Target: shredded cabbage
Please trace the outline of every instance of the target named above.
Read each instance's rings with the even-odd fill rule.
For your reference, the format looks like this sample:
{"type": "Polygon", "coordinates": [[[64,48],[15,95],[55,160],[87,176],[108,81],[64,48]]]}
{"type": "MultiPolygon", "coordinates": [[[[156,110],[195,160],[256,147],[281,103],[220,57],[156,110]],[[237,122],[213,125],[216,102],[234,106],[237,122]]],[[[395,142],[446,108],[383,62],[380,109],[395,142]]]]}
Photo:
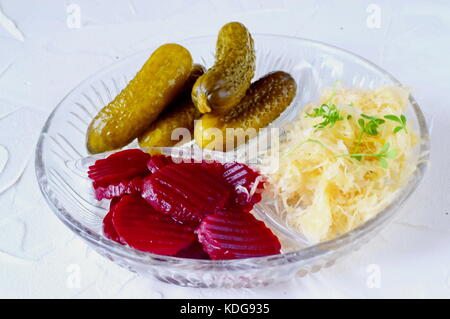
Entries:
{"type": "Polygon", "coordinates": [[[271,151],[264,156],[262,170],[268,176],[275,194],[281,199],[288,225],[299,231],[312,243],[328,240],[349,231],[373,217],[389,204],[412,174],[417,164],[413,159],[413,149],[418,141],[408,120],[407,129],[394,133],[397,122],[388,119],[380,125],[376,136],[364,135],[360,144],[358,140],[361,130],[358,121],[362,114],[382,118],[386,115],[402,116],[408,104],[409,91],[402,87],[385,87],[374,90],[350,89],[340,86],[325,90],[319,102],[307,105],[296,120],[287,127],[287,140],[280,145],[279,152],[271,151]],[[343,120],[337,121],[334,125],[318,129],[313,127],[324,119],[305,116],[323,104],[336,105],[343,120]],[[387,142],[397,155],[392,159],[388,159],[388,168],[383,168],[376,157],[363,157],[358,160],[347,155],[354,153],[377,153],[387,142]],[[273,165],[278,165],[278,169],[274,169],[273,165]]]}

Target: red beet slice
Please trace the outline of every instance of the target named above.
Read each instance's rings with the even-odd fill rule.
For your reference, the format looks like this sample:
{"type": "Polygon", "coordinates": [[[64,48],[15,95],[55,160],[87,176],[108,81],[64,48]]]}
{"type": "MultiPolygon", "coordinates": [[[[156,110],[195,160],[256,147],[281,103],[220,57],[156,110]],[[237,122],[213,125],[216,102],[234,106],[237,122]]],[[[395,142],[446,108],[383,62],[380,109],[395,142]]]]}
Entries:
{"type": "Polygon", "coordinates": [[[173,219],[156,211],[143,199],[137,195],[125,195],[115,207],[113,214],[113,224],[119,236],[131,247],[139,250],[162,255],[172,256],[193,243],[196,239],[193,227],[175,222],[173,219]]]}
{"type": "Polygon", "coordinates": [[[160,154],[151,156],[147,163],[148,168],[151,173],[154,173],[161,168],[168,165],[173,164],[179,164],[183,163],[194,164],[198,164],[207,169],[210,173],[215,174],[221,177],[224,171],[224,168],[222,164],[216,161],[210,160],[205,160],[196,162],[194,159],[188,159],[190,158],[185,159],[173,160],[172,157],[160,154]]]}
{"type": "Polygon", "coordinates": [[[186,248],[178,252],[175,256],[178,257],[196,259],[201,259],[206,260],[211,259],[207,253],[203,250],[203,246],[197,241],[196,241],[186,248]]]}
{"type": "Polygon", "coordinates": [[[223,208],[229,197],[231,189],[223,179],[211,173],[200,163],[182,163],[164,166],[155,173],[145,179],[142,188],[142,197],[158,211],[171,216],[176,220],[182,223],[188,223],[196,225],[206,216],[213,213],[219,209],[223,208]]]}
{"type": "Polygon", "coordinates": [[[214,161],[212,162],[203,161],[202,164],[203,167],[207,169],[210,173],[216,176],[221,180],[225,180],[223,176],[225,171],[224,165],[222,163],[214,161]]]}
{"type": "Polygon", "coordinates": [[[198,238],[204,249],[213,260],[224,259],[236,259],[279,254],[281,247],[279,240],[265,224],[257,219],[249,213],[237,211],[222,211],[208,216],[203,220],[198,229],[198,238]]]}
{"type": "Polygon", "coordinates": [[[172,164],[174,163],[171,157],[159,154],[157,154],[151,156],[147,163],[148,170],[152,173],[154,173],[161,168],[167,165],[172,164]]]}
{"type": "Polygon", "coordinates": [[[113,184],[117,184],[124,181],[129,181],[135,177],[139,176],[143,177],[149,173],[147,166],[147,162],[150,157],[150,155],[138,149],[131,149],[129,150],[120,151],[111,155],[104,159],[97,160],[94,165],[89,167],[88,175],[90,179],[94,181],[97,186],[107,186],[113,184]]]}
{"type": "Polygon", "coordinates": [[[115,207],[120,200],[119,198],[114,198],[110,203],[110,207],[109,211],[103,220],[103,231],[105,236],[109,239],[115,241],[119,243],[124,244],[120,237],[117,233],[114,226],[112,221],[113,213],[115,207]]]}
{"type": "Polygon", "coordinates": [[[234,187],[234,191],[228,204],[228,207],[232,209],[235,206],[239,206],[241,210],[249,212],[253,209],[253,206],[261,200],[261,192],[264,188],[264,181],[261,179],[260,174],[248,166],[241,163],[233,162],[224,164],[224,171],[223,175],[226,181],[234,187]],[[254,183],[258,183],[253,194],[251,194],[254,187],[254,183]]]}
{"type": "Polygon", "coordinates": [[[128,194],[140,193],[142,185],[143,179],[140,177],[136,177],[129,181],[123,181],[116,184],[112,184],[105,186],[98,185],[94,181],[93,185],[96,199],[99,200],[106,199],[110,199],[128,194]]]}

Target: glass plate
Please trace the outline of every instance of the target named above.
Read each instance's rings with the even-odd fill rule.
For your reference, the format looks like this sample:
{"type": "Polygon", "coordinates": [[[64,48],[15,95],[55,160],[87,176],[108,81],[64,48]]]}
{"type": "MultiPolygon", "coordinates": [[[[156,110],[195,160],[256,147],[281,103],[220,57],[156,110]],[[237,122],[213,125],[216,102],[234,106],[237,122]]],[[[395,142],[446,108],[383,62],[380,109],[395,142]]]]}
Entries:
{"type": "MultiPolygon", "coordinates": [[[[184,286],[203,287],[255,287],[289,279],[296,274],[302,276],[333,264],[336,259],[359,248],[378,233],[386,223],[398,213],[400,207],[416,188],[423,177],[428,161],[429,147],[428,131],[422,112],[412,95],[406,115],[417,131],[420,141],[417,151],[421,156],[414,174],[409,182],[398,194],[394,201],[374,218],[352,231],[333,240],[314,245],[309,245],[288,229],[273,215],[273,206],[262,203],[255,208],[256,215],[272,227],[284,244],[283,254],[273,256],[235,260],[214,261],[196,260],[167,257],[138,251],[109,240],[102,235],[102,219],[106,212],[106,203],[93,200],[91,186],[84,169],[88,163],[99,156],[81,159],[88,156],[85,145],[85,135],[88,124],[96,113],[119,93],[140,68],[156,46],[117,62],[88,78],[70,92],[57,106],[49,117],[41,133],[36,150],[36,174],[42,192],[49,205],[61,221],[82,238],[98,252],[118,264],[142,275],[154,276],[162,281],[184,286]]],[[[298,87],[296,98],[288,108],[272,125],[278,127],[294,119],[306,103],[317,100],[321,91],[339,80],[347,87],[368,88],[401,84],[385,71],[361,57],[338,48],[312,40],[284,36],[254,34],[257,62],[255,79],[271,71],[282,70],[290,73],[296,80],[298,87]]],[[[195,61],[209,68],[214,62],[215,35],[177,41],[190,51],[195,61]]]]}

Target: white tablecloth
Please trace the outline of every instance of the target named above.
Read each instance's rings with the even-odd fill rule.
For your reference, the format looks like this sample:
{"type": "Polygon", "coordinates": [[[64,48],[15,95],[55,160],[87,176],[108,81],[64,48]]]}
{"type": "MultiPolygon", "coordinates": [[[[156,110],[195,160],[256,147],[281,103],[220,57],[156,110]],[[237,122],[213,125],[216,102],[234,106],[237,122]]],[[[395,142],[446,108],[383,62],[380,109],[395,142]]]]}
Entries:
{"type": "Polygon", "coordinates": [[[141,1],[109,1],[0,0],[0,297],[88,298],[121,297],[143,298],[202,297],[274,298],[285,297],[450,297],[450,138],[450,5],[448,1],[291,1],[287,0],[141,1]],[[152,279],[140,278],[100,256],[73,234],[55,217],[42,198],[36,182],[34,168],[34,148],[40,129],[51,110],[75,85],[91,74],[113,62],[150,45],[200,35],[215,34],[222,24],[234,20],[241,21],[253,32],[291,35],[320,40],[357,53],[388,70],[404,83],[412,87],[414,95],[426,114],[432,137],[432,165],[423,183],[404,208],[403,213],[369,244],[332,267],[303,278],[297,278],[288,283],[257,289],[194,289],[171,286],[152,279]]]}

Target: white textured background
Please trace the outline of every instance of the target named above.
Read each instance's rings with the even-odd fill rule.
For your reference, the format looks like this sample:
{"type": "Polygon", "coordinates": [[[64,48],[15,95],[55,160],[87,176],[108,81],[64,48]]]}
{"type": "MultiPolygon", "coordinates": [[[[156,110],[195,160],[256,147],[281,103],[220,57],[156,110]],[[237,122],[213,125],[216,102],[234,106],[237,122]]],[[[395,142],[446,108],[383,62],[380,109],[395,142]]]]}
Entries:
{"type": "Polygon", "coordinates": [[[238,298],[381,297],[450,297],[450,73],[450,3],[446,1],[295,1],[281,0],[247,1],[229,0],[203,1],[199,0],[171,1],[109,1],[0,0],[0,297],[86,298],[187,298],[210,297],[238,298]],[[148,279],[142,279],[101,257],[68,230],[50,211],[40,194],[34,174],[34,148],[40,129],[51,110],[74,86],[91,74],[113,62],[150,45],[198,35],[215,34],[223,24],[233,20],[242,21],[252,32],[294,35],[330,43],[361,55],[385,68],[404,83],[413,87],[413,93],[426,114],[432,137],[432,165],[422,185],[404,208],[402,215],[369,244],[330,268],[304,278],[297,278],[288,283],[257,289],[228,290],[179,288],[148,279]],[[73,280],[78,273],[80,281],[73,280]]]}

